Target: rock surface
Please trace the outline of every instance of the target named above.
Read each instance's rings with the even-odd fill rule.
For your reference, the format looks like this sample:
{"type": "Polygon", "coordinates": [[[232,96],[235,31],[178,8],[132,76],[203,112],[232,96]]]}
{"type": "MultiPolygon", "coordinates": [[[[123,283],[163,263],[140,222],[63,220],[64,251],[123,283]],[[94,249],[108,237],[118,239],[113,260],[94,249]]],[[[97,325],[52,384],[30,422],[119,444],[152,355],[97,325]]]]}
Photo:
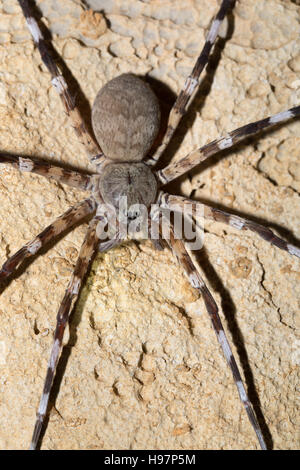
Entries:
{"type": "MultiPolygon", "coordinates": [[[[169,251],[156,252],[149,241],[138,244],[131,242],[96,258],[76,308],[60,371],[64,373],[42,445],[42,449],[257,449],[256,440],[220,351],[201,298],[191,287],[169,251]]],[[[299,449],[299,411],[296,390],[299,385],[300,341],[297,319],[300,303],[300,264],[298,259],[270,246],[253,234],[210,222],[206,225],[205,248],[198,254],[202,269],[220,307],[225,327],[242,368],[254,405],[267,424],[275,449],[299,449]]],[[[86,97],[86,116],[99,88],[109,80],[122,73],[131,72],[147,77],[161,100],[163,113],[168,110],[191,68],[203,43],[205,34],[217,7],[217,0],[158,1],[118,0],[86,0],[91,10],[85,11],[77,0],[37,0],[44,22],[51,30],[54,44],[86,97]]],[[[175,160],[227,131],[300,103],[299,1],[281,0],[239,0],[229,20],[229,40],[220,42],[200,90],[164,158],[175,160]]],[[[47,250],[13,280],[0,297],[0,449],[24,449],[28,447],[45,374],[58,308],[70,276],[86,229],[83,224],[47,250]]],[[[298,120],[250,141],[172,184],[172,191],[221,206],[268,222],[271,227],[285,228],[300,240],[300,181],[299,166],[300,124],[298,120]]],[[[2,0],[0,4],[0,151],[44,158],[83,169],[88,165],[85,153],[66,121],[59,98],[51,87],[48,74],[31,39],[16,1],[2,0]]],[[[0,166],[0,257],[1,263],[85,194],[35,175],[23,174],[7,166],[0,166]]]]}

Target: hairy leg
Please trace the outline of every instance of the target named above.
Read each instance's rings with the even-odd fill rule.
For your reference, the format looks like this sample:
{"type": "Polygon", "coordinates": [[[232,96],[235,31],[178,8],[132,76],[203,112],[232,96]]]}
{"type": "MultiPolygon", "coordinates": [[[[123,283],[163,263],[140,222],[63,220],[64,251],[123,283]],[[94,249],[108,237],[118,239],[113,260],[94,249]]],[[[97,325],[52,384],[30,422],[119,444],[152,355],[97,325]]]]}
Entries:
{"type": "MultiPolygon", "coordinates": [[[[249,400],[242,378],[223,327],[221,319],[218,312],[218,307],[215,301],[207,287],[191,257],[183,241],[175,237],[174,228],[169,223],[165,230],[169,230],[169,238],[164,238],[182,266],[192,286],[198,290],[201,294],[205,303],[206,309],[209,315],[219,343],[221,347],[226,360],[231,370],[235,383],[237,387],[240,399],[247,413],[250,422],[256,434],[260,446],[263,451],[267,449],[261,429],[256,417],[252,406],[249,400]]],[[[167,224],[166,219],[162,216],[162,224],[167,224]]]]}
{"type": "Polygon", "coordinates": [[[15,168],[22,172],[32,172],[48,178],[53,179],[63,184],[83,190],[90,191],[93,186],[93,175],[84,174],[76,171],[75,170],[65,169],[47,162],[33,158],[26,158],[16,155],[0,153],[0,164],[10,164],[15,168]]]}
{"type": "Polygon", "coordinates": [[[98,221],[95,217],[91,222],[87,233],[81,248],[79,256],[72,276],[70,280],[63,299],[58,312],[53,344],[48,365],[43,391],[40,402],[31,443],[30,450],[35,450],[39,442],[40,435],[46,414],[51,390],[58,362],[63,345],[62,342],[65,329],[73,309],[74,304],[78,297],[82,283],[99,242],[96,233],[96,228],[98,221]]]}
{"type": "Polygon", "coordinates": [[[233,146],[242,140],[259,132],[267,129],[279,123],[287,121],[295,117],[300,116],[300,106],[279,113],[267,118],[248,124],[228,133],[227,135],[209,143],[199,149],[193,151],[185,157],[175,163],[171,163],[166,167],[156,173],[159,181],[164,185],[186,173],[208,158],[223,150],[233,146]]]}
{"type": "Polygon", "coordinates": [[[202,209],[204,218],[227,224],[239,230],[249,230],[257,234],[267,242],[291,254],[300,258],[300,249],[277,236],[272,231],[272,230],[262,225],[245,218],[214,208],[202,203],[193,201],[193,200],[179,196],[175,196],[163,193],[160,200],[161,206],[175,212],[178,211],[183,212],[188,205],[192,210],[198,207],[202,209]]]}
{"type": "Polygon", "coordinates": [[[93,199],[87,199],[72,207],[57,219],[32,240],[25,245],[6,261],[0,270],[0,281],[1,281],[9,277],[20,265],[25,259],[33,256],[50,241],[63,232],[88,215],[94,212],[96,207],[95,203],[93,199]]]}
{"type": "Polygon", "coordinates": [[[197,60],[191,73],[186,80],[183,88],[180,92],[173,107],[172,107],[168,121],[167,130],[162,142],[155,153],[152,158],[147,161],[147,164],[154,165],[158,160],[170,141],[182,117],[185,113],[193,95],[197,92],[199,85],[199,78],[201,74],[208,62],[209,56],[217,37],[220,26],[225,17],[234,4],[234,0],[223,0],[219,10],[211,25],[202,50],[197,60]]]}
{"type": "Polygon", "coordinates": [[[51,82],[53,86],[58,93],[63,103],[66,112],[70,119],[71,124],[74,128],[77,135],[80,141],[85,147],[89,157],[90,161],[96,165],[101,165],[104,160],[104,156],[99,146],[93,137],[88,131],[77,106],[76,107],[75,99],[71,94],[65,79],[59,69],[52,56],[46,41],[39,26],[32,13],[28,0],[18,0],[27,23],[27,25],[38,48],[43,62],[51,74],[51,82]]]}

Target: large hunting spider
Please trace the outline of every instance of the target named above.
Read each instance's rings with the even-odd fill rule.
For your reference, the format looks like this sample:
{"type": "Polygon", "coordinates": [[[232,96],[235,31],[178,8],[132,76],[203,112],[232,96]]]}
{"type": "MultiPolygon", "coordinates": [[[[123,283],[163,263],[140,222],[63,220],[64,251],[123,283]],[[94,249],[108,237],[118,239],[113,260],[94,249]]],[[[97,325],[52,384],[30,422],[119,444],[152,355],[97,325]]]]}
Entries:
{"type": "Polygon", "coordinates": [[[37,49],[51,77],[51,82],[61,100],[69,121],[95,169],[93,174],[64,168],[38,159],[6,153],[0,153],[0,163],[12,166],[22,172],[31,172],[89,193],[88,197],[70,208],[39,234],[6,260],[0,271],[0,281],[4,286],[10,276],[18,274],[23,262],[34,256],[66,231],[89,218],[89,225],[72,275],[59,308],[55,332],[43,390],[38,409],[30,449],[38,449],[46,428],[46,420],[52,404],[50,397],[62,350],[64,333],[92,259],[98,251],[103,252],[114,248],[123,241],[124,218],[111,231],[112,219],[111,208],[118,209],[121,198],[126,196],[129,209],[123,216],[127,217],[127,226],[141,215],[136,207],[130,211],[130,206],[140,204],[147,208],[147,223],[158,230],[159,238],[153,243],[158,250],[168,245],[182,267],[192,287],[199,292],[216,335],[220,348],[231,371],[240,400],[256,435],[259,446],[263,449],[270,447],[268,436],[249,399],[247,390],[220,318],[217,304],[209,290],[187,242],[177,235],[174,219],[167,214],[183,213],[186,207],[192,207],[195,215],[197,209],[201,209],[204,219],[219,222],[239,231],[252,231],[259,238],[292,256],[300,258],[300,248],[280,238],[265,225],[215,207],[180,196],[171,195],[163,189],[169,183],[194,169],[200,163],[208,164],[210,158],[254,135],[300,115],[300,105],[243,126],[191,152],[182,158],[163,167],[160,158],[165,152],[181,120],[201,84],[200,77],[208,63],[218,37],[224,19],[233,17],[235,0],[224,0],[220,2],[219,10],[209,26],[203,48],[173,105],[169,115],[165,133],[159,141],[160,117],[160,108],[157,98],[149,86],[140,78],[130,73],[122,74],[108,82],[97,94],[92,109],[92,126],[96,140],[81,116],[77,105],[76,96],[72,96],[67,80],[58,66],[52,50],[35,15],[35,11],[28,0],[18,0],[37,49]],[[161,210],[150,210],[155,203],[161,210]]]}

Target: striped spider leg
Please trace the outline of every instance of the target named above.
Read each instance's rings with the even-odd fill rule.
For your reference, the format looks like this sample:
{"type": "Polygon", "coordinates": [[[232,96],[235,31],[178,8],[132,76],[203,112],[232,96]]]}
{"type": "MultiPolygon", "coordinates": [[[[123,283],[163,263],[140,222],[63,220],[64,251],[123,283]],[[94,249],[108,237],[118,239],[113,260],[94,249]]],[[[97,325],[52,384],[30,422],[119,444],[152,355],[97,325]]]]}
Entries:
{"type": "Polygon", "coordinates": [[[64,332],[75,303],[78,297],[81,286],[92,259],[96,251],[99,241],[96,231],[99,220],[96,216],[90,223],[77,260],[74,271],[67,287],[57,315],[57,322],[49,361],[43,391],[38,409],[36,421],[30,446],[30,450],[36,450],[38,445],[42,428],[46,414],[51,390],[58,362],[63,345],[63,340],[64,332]]]}
{"type": "Polygon", "coordinates": [[[25,258],[31,257],[37,254],[41,248],[45,247],[47,243],[52,241],[62,233],[76,224],[87,216],[95,211],[95,202],[91,197],[79,203],[67,210],[64,214],[59,217],[51,224],[43,230],[43,231],[14,254],[7,259],[0,270],[0,282],[12,275],[18,268],[25,258]]]}
{"type": "Polygon", "coordinates": [[[146,162],[150,165],[155,165],[166,148],[179,124],[181,118],[186,112],[189,104],[192,98],[196,93],[199,87],[199,77],[206,66],[208,62],[210,53],[216,41],[220,27],[224,19],[234,4],[236,0],[222,0],[219,10],[212,22],[207,35],[202,51],[198,57],[191,73],[186,80],[183,88],[178,95],[176,100],[170,112],[168,120],[167,129],[162,142],[152,157],[146,162]]]}
{"type": "MultiPolygon", "coordinates": [[[[91,221],[80,251],[73,273],[66,290],[57,315],[57,322],[45,380],[32,438],[30,446],[30,450],[36,450],[40,441],[41,433],[44,423],[57,365],[62,349],[64,332],[76,301],[83,281],[91,262],[97,251],[102,252],[110,250],[123,241],[120,237],[118,227],[114,237],[103,241],[99,239],[102,232],[111,221],[105,216],[100,203],[96,215],[91,221]]],[[[91,198],[78,205],[82,212],[84,209],[87,214],[94,212],[95,208],[95,203],[91,198]]],[[[28,246],[39,246],[37,242],[41,243],[43,232],[28,246]]],[[[56,222],[59,227],[60,218],[56,222]]],[[[52,226],[54,233],[55,223],[52,226]]],[[[67,215],[69,211],[63,217],[67,215]]]]}
{"type": "Polygon", "coordinates": [[[256,134],[261,131],[271,128],[277,124],[285,122],[300,116],[300,106],[298,106],[276,114],[261,120],[248,124],[228,133],[227,135],[207,144],[199,149],[193,151],[177,162],[171,163],[166,167],[156,173],[159,180],[164,185],[186,173],[208,158],[225,149],[228,149],[246,138],[256,134]]]}
{"type": "MultiPolygon", "coordinates": [[[[43,392],[40,403],[30,449],[36,449],[47,409],[50,392],[62,346],[63,334],[79,292],[83,280],[99,242],[96,232],[96,228],[100,218],[96,216],[90,223],[89,228],[81,248],[75,268],[59,310],[57,318],[57,324],[43,392]]],[[[39,27],[30,10],[29,3],[25,0],[20,0],[19,3],[25,16],[28,27],[39,50],[42,59],[51,74],[53,87],[58,91],[70,120],[81,142],[85,147],[92,162],[99,165],[104,157],[98,145],[88,131],[81,117],[64,79],[51,55],[50,51],[39,27]]],[[[44,247],[65,231],[95,212],[97,203],[92,196],[70,208],[32,240],[7,259],[0,271],[0,282],[5,281],[15,273],[24,260],[34,256],[44,247]]],[[[74,170],[65,169],[50,163],[36,159],[1,153],[0,158],[0,163],[10,165],[22,172],[31,172],[83,191],[93,192],[97,183],[98,176],[85,174],[74,170]]],[[[100,243],[100,252],[111,247],[113,243],[104,245],[100,243]]],[[[101,200],[100,196],[97,201],[101,200]]]]}
{"type": "MultiPolygon", "coordinates": [[[[161,233],[164,239],[169,245],[174,254],[177,258],[179,263],[183,268],[192,286],[201,292],[206,308],[226,360],[231,370],[242,403],[245,408],[250,422],[257,436],[261,449],[266,451],[267,447],[260,425],[257,420],[252,406],[247,394],[244,384],[231,348],[225,333],[218,311],[218,307],[207,287],[184,241],[176,233],[174,224],[170,222],[163,211],[161,215],[157,209],[153,216],[154,220],[157,224],[159,217],[161,222],[161,233]]],[[[204,218],[227,224],[239,230],[249,230],[255,232],[264,240],[296,257],[300,258],[300,249],[277,236],[268,228],[245,218],[211,207],[206,204],[200,203],[184,197],[171,195],[166,193],[160,192],[158,203],[159,207],[170,212],[179,212],[187,215],[185,208],[189,209],[188,215],[194,217],[196,207],[200,208],[204,218]]]]}
{"type": "Polygon", "coordinates": [[[54,88],[58,93],[62,101],[64,108],[77,135],[81,143],[83,144],[91,162],[100,166],[104,160],[104,156],[98,144],[88,130],[81,116],[74,97],[71,94],[66,81],[63,75],[59,69],[52,56],[49,48],[41,30],[31,10],[28,0],[18,0],[23,12],[28,27],[41,56],[43,62],[51,74],[51,82],[54,88]]]}
{"type": "MultiPolygon", "coordinates": [[[[91,221],[85,238],[83,242],[73,274],[70,280],[60,307],[57,317],[57,323],[45,381],[43,391],[38,409],[36,421],[30,446],[30,450],[35,450],[38,445],[47,410],[50,395],[57,365],[62,348],[63,335],[70,316],[79,293],[82,282],[89,267],[91,261],[97,249],[101,252],[106,251],[118,245],[121,241],[117,231],[115,238],[105,241],[99,242],[99,224],[101,220],[103,228],[108,224],[104,217],[96,215],[91,221]]],[[[5,280],[16,271],[25,258],[29,258],[37,254],[39,250],[67,229],[71,228],[75,224],[83,219],[87,216],[95,212],[96,204],[92,197],[77,204],[57,219],[37,236],[33,240],[29,242],[5,262],[0,271],[0,281],[5,280]]]]}
{"type": "Polygon", "coordinates": [[[168,222],[166,217],[163,213],[161,219],[162,226],[161,231],[162,235],[176,257],[179,263],[183,268],[192,286],[200,292],[202,296],[213,327],[227,363],[231,370],[239,395],[241,401],[247,413],[250,422],[255,432],[262,450],[267,450],[267,448],[260,425],[257,420],[252,406],[249,399],[240,373],[231,348],[225,333],[218,311],[218,307],[200,274],[184,242],[180,237],[176,235],[176,231],[174,225],[168,222]]]}
{"type": "MultiPolygon", "coordinates": [[[[57,325],[43,392],[40,403],[30,449],[36,449],[47,409],[49,397],[55,373],[56,367],[61,351],[64,331],[80,289],[81,284],[88,268],[92,257],[99,242],[96,233],[96,226],[100,220],[96,217],[91,222],[80,252],[74,272],[68,286],[57,316],[57,325]]],[[[88,131],[82,119],[64,78],[52,57],[49,49],[37,22],[33,16],[27,0],[19,0],[28,27],[39,50],[42,59],[51,74],[52,84],[59,94],[64,105],[65,110],[79,139],[86,149],[91,161],[97,165],[100,165],[104,157],[98,145],[88,131]]],[[[77,204],[66,212],[45,229],[36,237],[13,255],[5,262],[0,271],[0,281],[6,279],[16,271],[25,258],[33,256],[44,246],[63,232],[95,211],[96,206],[95,199],[91,198],[77,204]]],[[[34,159],[19,157],[15,155],[0,154],[0,163],[9,164],[23,172],[33,172],[83,190],[93,190],[93,183],[97,177],[82,174],[73,170],[67,170],[45,162],[34,159]]]]}
{"type": "Polygon", "coordinates": [[[83,191],[91,191],[96,181],[97,177],[96,175],[91,175],[69,169],[63,168],[35,158],[22,157],[17,155],[6,154],[0,153],[0,164],[8,164],[21,172],[30,172],[38,174],[47,178],[55,180],[63,184],[65,184],[71,187],[77,188],[83,191]]]}
{"type": "MultiPolygon", "coordinates": [[[[75,269],[59,311],[53,346],[43,392],[38,412],[37,419],[31,443],[30,449],[36,449],[47,409],[48,401],[57,363],[61,350],[64,330],[75,301],[78,295],[81,284],[95,249],[98,239],[95,235],[96,226],[98,219],[94,218],[90,225],[89,230],[83,243],[75,269]]],[[[65,231],[73,226],[94,212],[96,208],[96,204],[93,198],[88,198],[72,207],[59,217],[32,240],[7,259],[0,270],[0,282],[4,281],[15,272],[24,260],[34,256],[45,246],[65,231]]],[[[26,172],[34,172],[48,178],[52,178],[61,182],[77,188],[86,190],[92,187],[91,183],[92,177],[71,170],[67,170],[35,159],[31,159],[8,155],[1,155],[0,159],[1,163],[9,163],[16,168],[26,172]]]]}
{"type": "Polygon", "coordinates": [[[299,258],[300,258],[300,249],[292,244],[287,242],[273,233],[272,230],[262,225],[245,218],[227,212],[193,200],[179,196],[170,195],[166,193],[161,193],[160,198],[160,206],[169,210],[177,212],[184,212],[185,207],[191,208],[192,212],[196,208],[203,209],[203,213],[204,219],[214,220],[231,226],[239,230],[249,230],[259,235],[263,239],[273,245],[299,258]]]}

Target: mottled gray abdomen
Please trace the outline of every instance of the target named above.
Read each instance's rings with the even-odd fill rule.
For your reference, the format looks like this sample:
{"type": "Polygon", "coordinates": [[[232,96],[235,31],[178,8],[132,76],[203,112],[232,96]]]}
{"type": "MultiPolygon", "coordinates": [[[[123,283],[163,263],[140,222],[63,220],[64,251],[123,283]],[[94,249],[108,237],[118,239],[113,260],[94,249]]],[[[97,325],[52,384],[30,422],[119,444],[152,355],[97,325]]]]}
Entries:
{"type": "Polygon", "coordinates": [[[158,132],[160,120],[160,113],[158,101],[155,95],[147,84],[137,77],[131,74],[123,74],[107,83],[98,93],[94,102],[92,110],[92,120],[93,130],[103,152],[107,158],[114,160],[132,162],[141,161],[149,150],[158,132]]]}

